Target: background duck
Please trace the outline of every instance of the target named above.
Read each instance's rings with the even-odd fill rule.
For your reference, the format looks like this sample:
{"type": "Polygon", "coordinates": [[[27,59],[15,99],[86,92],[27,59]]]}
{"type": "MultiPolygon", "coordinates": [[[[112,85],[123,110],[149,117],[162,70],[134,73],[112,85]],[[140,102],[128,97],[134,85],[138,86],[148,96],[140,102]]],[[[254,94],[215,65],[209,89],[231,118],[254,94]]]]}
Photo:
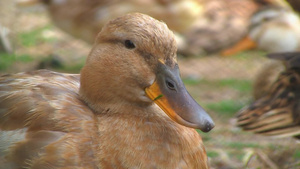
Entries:
{"type": "Polygon", "coordinates": [[[127,168],[165,168],[208,169],[206,152],[200,136],[194,128],[207,132],[214,127],[214,123],[208,115],[187,92],[180,78],[178,66],[176,59],[176,42],[173,34],[164,23],[158,21],[146,15],[136,13],[122,16],[109,22],[99,34],[82,70],[80,75],[58,73],[46,70],[0,76],[0,148],[1,168],[127,168]]]}
{"type": "MultiPolygon", "coordinates": [[[[253,91],[254,103],[242,110],[241,111],[238,116],[238,125],[244,129],[257,133],[260,133],[268,135],[291,136],[292,132],[287,129],[277,132],[276,131],[279,127],[288,124],[278,123],[277,127],[265,123],[272,123],[272,119],[280,121],[280,117],[283,122],[288,123],[285,116],[292,115],[294,110],[284,110],[285,114],[281,116],[280,115],[268,117],[268,114],[272,112],[274,105],[272,105],[282,101],[283,102],[288,98],[285,94],[282,99],[275,95],[276,92],[280,93],[284,89],[273,87],[283,83],[279,79],[288,79],[283,77],[285,72],[291,67],[286,68],[286,65],[289,58],[284,55],[278,57],[279,59],[275,61],[271,61],[262,67],[253,82],[253,91]],[[277,99],[277,100],[281,100],[274,103],[271,102],[277,99]]],[[[300,20],[297,14],[288,8],[283,8],[275,6],[270,6],[260,10],[253,15],[248,35],[241,41],[230,49],[226,50],[223,54],[227,55],[236,53],[244,50],[257,48],[271,53],[278,52],[288,52],[299,51],[300,47],[300,20]]],[[[293,103],[287,102],[285,107],[292,106],[293,103]]],[[[285,90],[290,90],[286,85],[281,88],[288,88],[285,90]]],[[[274,110],[274,111],[281,110],[280,108],[274,110]]],[[[289,120],[294,119],[291,116],[289,120]]],[[[291,125],[295,121],[291,121],[291,125]]]]}
{"type": "Polygon", "coordinates": [[[174,31],[178,34],[177,38],[179,47],[178,52],[182,55],[188,56],[191,55],[198,55],[217,52],[235,43],[247,33],[249,20],[253,13],[262,7],[270,4],[274,4],[278,1],[283,2],[280,0],[193,0],[162,0],[148,1],[138,0],[122,1],[118,0],[110,1],[97,0],[92,2],[81,0],[66,0],[62,1],[48,0],[26,0],[18,3],[22,6],[35,3],[33,2],[43,2],[53,22],[61,29],[75,37],[92,44],[97,33],[109,19],[130,12],[141,12],[163,21],[174,31]]]}
{"type": "Polygon", "coordinates": [[[210,54],[218,52],[227,48],[238,42],[240,40],[246,35],[249,27],[250,20],[253,14],[258,10],[270,5],[283,6],[288,6],[280,0],[215,0],[208,0],[203,2],[204,10],[203,15],[199,16],[192,26],[187,29],[183,34],[184,43],[181,44],[183,45],[179,45],[179,53],[186,55],[191,55],[210,54]]]}
{"type": "MultiPolygon", "coordinates": [[[[285,52],[300,51],[300,21],[299,17],[296,13],[289,9],[276,6],[270,6],[260,10],[254,14],[252,18],[249,32],[247,36],[233,47],[222,52],[223,55],[231,55],[239,52],[243,50],[252,49],[257,48],[266,51],[270,53],[279,52],[285,52]]],[[[281,71],[283,71],[285,68],[281,61],[271,61],[263,66],[257,75],[254,81],[253,89],[253,93],[254,99],[258,99],[266,94],[270,90],[270,86],[274,83],[281,71]]]]}
{"type": "Polygon", "coordinates": [[[140,12],[151,16],[166,23],[170,29],[177,32],[181,32],[184,30],[202,13],[203,9],[201,1],[197,0],[155,0],[151,1],[139,0],[129,0],[125,1],[121,0],[115,0],[111,1],[99,0],[90,1],[82,0],[65,0],[61,1],[53,0],[24,0],[17,3],[22,6],[32,5],[41,2],[46,6],[49,15],[56,26],[75,37],[83,40],[91,44],[93,44],[98,31],[103,27],[105,23],[111,19],[124,14],[132,12],[140,12]]]}
{"type": "Polygon", "coordinates": [[[241,110],[237,116],[237,124],[245,130],[269,136],[284,137],[288,137],[292,136],[299,137],[300,133],[300,113],[299,109],[300,87],[300,51],[295,53],[286,53],[270,54],[269,57],[271,58],[278,59],[284,61],[286,66],[286,70],[280,73],[275,83],[271,86],[270,91],[266,95],[255,101],[248,106],[241,110]]]}
{"type": "Polygon", "coordinates": [[[263,50],[270,52],[279,52],[296,51],[300,49],[300,20],[298,15],[293,11],[288,8],[284,8],[276,6],[268,6],[258,11],[252,16],[251,20],[251,24],[247,36],[238,43],[232,47],[222,52],[223,55],[231,55],[237,53],[241,51],[255,48],[263,50]]]}

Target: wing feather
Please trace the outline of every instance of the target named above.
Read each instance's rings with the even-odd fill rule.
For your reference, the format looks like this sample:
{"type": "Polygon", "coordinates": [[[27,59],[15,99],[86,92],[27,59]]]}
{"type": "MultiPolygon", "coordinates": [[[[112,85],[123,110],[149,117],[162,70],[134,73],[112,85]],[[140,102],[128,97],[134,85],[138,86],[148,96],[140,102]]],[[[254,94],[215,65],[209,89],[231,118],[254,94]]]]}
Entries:
{"type": "Polygon", "coordinates": [[[237,116],[237,125],[241,127],[245,130],[270,136],[285,137],[294,136],[298,136],[300,133],[300,108],[299,110],[300,102],[300,77],[299,73],[297,69],[291,69],[280,74],[277,81],[273,85],[268,94],[261,98],[255,101],[251,104],[240,111],[237,116]]]}
{"type": "Polygon", "coordinates": [[[45,70],[40,70],[31,72],[8,75],[0,77],[0,134],[1,138],[0,147],[0,160],[4,161],[2,166],[12,168],[24,167],[35,168],[63,168],[66,166],[83,166],[87,167],[93,164],[81,160],[83,154],[86,160],[93,157],[92,147],[86,147],[92,145],[92,139],[91,137],[93,129],[93,113],[85,103],[80,99],[78,94],[79,86],[79,75],[67,74],[63,74],[45,70]],[[86,143],[86,146],[79,146],[86,143]]]}

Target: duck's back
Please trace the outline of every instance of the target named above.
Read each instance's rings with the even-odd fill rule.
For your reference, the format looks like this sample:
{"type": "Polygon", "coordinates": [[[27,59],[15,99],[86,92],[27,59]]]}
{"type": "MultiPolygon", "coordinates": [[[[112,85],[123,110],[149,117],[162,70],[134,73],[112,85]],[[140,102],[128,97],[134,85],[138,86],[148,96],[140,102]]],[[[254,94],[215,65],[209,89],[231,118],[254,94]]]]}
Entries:
{"type": "Polygon", "coordinates": [[[27,73],[22,73],[11,75],[7,75],[0,77],[0,156],[1,168],[66,168],[63,166],[68,166],[72,168],[94,168],[92,161],[93,157],[91,139],[89,136],[93,130],[92,112],[79,98],[78,92],[79,86],[79,75],[62,74],[44,70],[27,73]]]}
{"type": "Polygon", "coordinates": [[[300,96],[299,94],[300,90],[299,86],[300,78],[300,73],[299,69],[293,69],[291,70],[285,71],[280,74],[276,82],[272,86],[268,94],[262,97],[254,102],[249,106],[240,111],[237,117],[238,119],[238,125],[245,130],[269,136],[284,137],[294,136],[299,137],[300,131],[299,104],[300,96]]]}

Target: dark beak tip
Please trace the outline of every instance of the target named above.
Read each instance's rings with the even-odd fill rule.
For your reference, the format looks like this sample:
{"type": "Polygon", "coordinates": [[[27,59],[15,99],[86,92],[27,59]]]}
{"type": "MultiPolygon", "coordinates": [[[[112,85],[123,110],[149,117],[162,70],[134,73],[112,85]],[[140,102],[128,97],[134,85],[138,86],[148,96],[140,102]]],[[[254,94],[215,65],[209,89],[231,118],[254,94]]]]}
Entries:
{"type": "Polygon", "coordinates": [[[204,127],[201,128],[201,132],[202,131],[206,133],[213,129],[215,126],[216,125],[212,122],[207,122],[204,127]]]}

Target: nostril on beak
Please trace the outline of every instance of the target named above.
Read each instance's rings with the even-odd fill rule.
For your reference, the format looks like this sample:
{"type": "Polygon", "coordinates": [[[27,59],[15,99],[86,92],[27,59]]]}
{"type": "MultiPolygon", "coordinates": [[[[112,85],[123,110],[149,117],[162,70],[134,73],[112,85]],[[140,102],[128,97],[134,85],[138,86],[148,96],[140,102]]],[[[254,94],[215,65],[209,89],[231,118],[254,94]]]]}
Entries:
{"type": "Polygon", "coordinates": [[[208,132],[212,129],[213,129],[215,125],[214,124],[213,122],[207,122],[204,129],[203,128],[203,132],[208,132]]]}

